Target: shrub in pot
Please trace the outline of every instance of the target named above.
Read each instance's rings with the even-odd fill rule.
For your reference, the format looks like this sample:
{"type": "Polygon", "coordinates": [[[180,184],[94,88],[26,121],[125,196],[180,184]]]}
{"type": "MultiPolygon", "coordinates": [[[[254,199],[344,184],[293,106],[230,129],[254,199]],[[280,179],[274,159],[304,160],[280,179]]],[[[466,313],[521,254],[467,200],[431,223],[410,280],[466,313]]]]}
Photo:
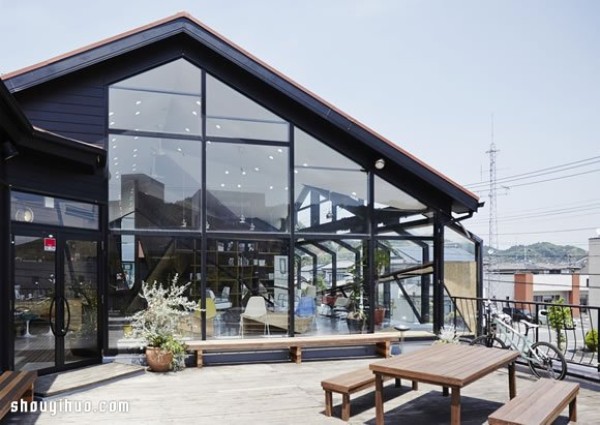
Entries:
{"type": "Polygon", "coordinates": [[[184,293],[190,283],[182,285],[178,284],[178,275],[175,275],[168,287],[156,281],[152,284],[143,282],[141,291],[139,295],[146,303],[146,307],[133,315],[131,323],[132,327],[132,337],[142,338],[146,343],[146,353],[150,368],[154,371],[179,370],[185,367],[184,363],[186,346],[178,332],[177,328],[181,317],[186,315],[190,312],[198,309],[198,303],[187,298],[184,293]],[[155,359],[160,363],[152,363],[155,359]],[[167,362],[167,366],[159,364],[167,362]]]}

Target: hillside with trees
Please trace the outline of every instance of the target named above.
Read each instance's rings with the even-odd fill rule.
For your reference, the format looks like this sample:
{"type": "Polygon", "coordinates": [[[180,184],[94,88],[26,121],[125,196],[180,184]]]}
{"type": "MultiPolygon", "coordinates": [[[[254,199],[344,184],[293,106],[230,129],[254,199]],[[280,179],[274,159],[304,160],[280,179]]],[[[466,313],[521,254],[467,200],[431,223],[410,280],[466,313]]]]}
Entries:
{"type": "MultiPolygon", "coordinates": [[[[513,246],[505,250],[494,250],[493,254],[496,262],[503,263],[547,264],[552,264],[568,266],[574,266],[579,261],[587,256],[587,251],[577,247],[568,245],[557,245],[547,242],[542,242],[529,245],[519,245],[513,246]]],[[[484,251],[486,256],[490,254],[487,246],[484,251]]]]}

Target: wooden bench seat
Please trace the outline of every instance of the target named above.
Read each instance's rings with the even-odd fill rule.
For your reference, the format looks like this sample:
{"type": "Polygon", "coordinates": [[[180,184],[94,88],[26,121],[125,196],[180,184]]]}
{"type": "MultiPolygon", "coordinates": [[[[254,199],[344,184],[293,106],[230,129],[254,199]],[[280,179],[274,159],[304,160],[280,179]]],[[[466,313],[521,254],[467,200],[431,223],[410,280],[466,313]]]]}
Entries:
{"type": "Polygon", "coordinates": [[[34,384],[37,377],[37,372],[33,371],[4,371],[0,376],[0,419],[4,417],[11,409],[11,403],[22,399],[28,402],[32,402],[34,394],[34,384]]]}
{"type": "Polygon", "coordinates": [[[371,334],[350,334],[319,336],[287,337],[268,337],[248,339],[220,339],[192,341],[186,341],[187,349],[196,353],[196,363],[198,367],[203,367],[203,352],[242,352],[281,349],[289,349],[291,360],[298,364],[302,362],[302,347],[317,347],[358,346],[375,344],[378,356],[389,357],[391,343],[398,341],[400,336],[399,332],[384,332],[371,334]]]}
{"type": "Polygon", "coordinates": [[[558,381],[547,379],[539,379],[539,380],[505,404],[489,416],[488,421],[489,425],[518,425],[551,424],[561,413],[569,405],[569,419],[572,423],[577,421],[576,400],[579,389],[579,384],[570,382],[558,381]]]}
{"type": "MultiPolygon", "coordinates": [[[[352,394],[375,386],[375,374],[368,368],[362,368],[354,371],[344,373],[322,381],[321,385],[325,393],[325,416],[332,416],[333,408],[333,401],[332,392],[342,394],[342,401],[341,418],[348,422],[350,415],[350,395],[352,394]]],[[[418,383],[413,381],[412,386],[413,390],[418,390],[418,383]]],[[[400,380],[396,380],[397,386],[400,386],[400,380]]],[[[383,379],[390,379],[388,376],[383,379]]]]}

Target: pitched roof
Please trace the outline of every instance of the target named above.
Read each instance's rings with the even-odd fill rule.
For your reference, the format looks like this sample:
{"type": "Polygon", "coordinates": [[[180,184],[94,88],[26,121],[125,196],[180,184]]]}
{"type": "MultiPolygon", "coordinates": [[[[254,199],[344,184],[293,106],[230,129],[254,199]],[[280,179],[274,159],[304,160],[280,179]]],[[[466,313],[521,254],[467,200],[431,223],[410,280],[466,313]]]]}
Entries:
{"type": "Polygon", "coordinates": [[[16,147],[18,151],[23,150],[35,152],[64,160],[81,166],[88,170],[93,171],[104,167],[106,160],[106,151],[100,147],[65,137],[31,125],[14,98],[2,81],[0,81],[0,121],[3,125],[0,129],[0,134],[10,140],[16,147]]]}
{"type": "Polygon", "coordinates": [[[397,164],[425,181],[451,198],[453,211],[459,213],[469,213],[477,211],[480,205],[478,196],[474,194],[392,142],[273,68],[185,12],[181,12],[174,15],[30,66],[1,76],[11,91],[17,92],[63,76],[182,33],[186,34],[208,47],[237,66],[242,68],[252,75],[268,83],[286,95],[343,130],[360,140],[367,141],[376,146],[379,155],[397,164]]]}

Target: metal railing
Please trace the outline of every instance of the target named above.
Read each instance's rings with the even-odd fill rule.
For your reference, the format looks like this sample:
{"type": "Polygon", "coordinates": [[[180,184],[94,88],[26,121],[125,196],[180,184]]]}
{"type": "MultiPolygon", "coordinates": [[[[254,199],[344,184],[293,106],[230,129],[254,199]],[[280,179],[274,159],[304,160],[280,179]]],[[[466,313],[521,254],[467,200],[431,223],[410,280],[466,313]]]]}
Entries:
{"type": "MultiPolygon", "coordinates": [[[[544,341],[552,343],[560,348],[569,364],[577,367],[569,367],[569,373],[577,374],[578,367],[593,368],[600,373],[600,364],[598,358],[600,346],[598,339],[598,334],[600,315],[600,307],[571,304],[547,303],[491,299],[498,309],[510,315],[513,320],[513,326],[524,331],[524,326],[520,320],[526,320],[540,325],[534,332],[529,332],[533,342],[544,341]],[[594,344],[592,334],[596,335],[594,344]]],[[[475,336],[481,334],[484,324],[484,298],[451,297],[450,310],[446,316],[446,326],[453,326],[457,333],[463,336],[475,336]]]]}

